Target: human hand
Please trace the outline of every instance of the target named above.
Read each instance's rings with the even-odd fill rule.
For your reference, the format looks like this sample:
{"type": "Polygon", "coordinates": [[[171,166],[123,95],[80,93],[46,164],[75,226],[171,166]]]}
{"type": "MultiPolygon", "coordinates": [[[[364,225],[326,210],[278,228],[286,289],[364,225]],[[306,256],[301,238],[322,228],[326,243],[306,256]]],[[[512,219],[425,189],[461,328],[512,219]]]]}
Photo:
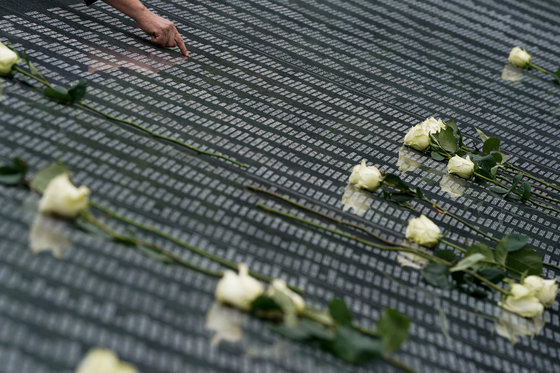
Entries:
{"type": "Polygon", "coordinates": [[[189,57],[189,54],[181,36],[172,22],[149,11],[147,11],[143,16],[136,19],[137,26],[150,35],[155,44],[165,47],[174,47],[178,46],[184,56],[189,57]]]}

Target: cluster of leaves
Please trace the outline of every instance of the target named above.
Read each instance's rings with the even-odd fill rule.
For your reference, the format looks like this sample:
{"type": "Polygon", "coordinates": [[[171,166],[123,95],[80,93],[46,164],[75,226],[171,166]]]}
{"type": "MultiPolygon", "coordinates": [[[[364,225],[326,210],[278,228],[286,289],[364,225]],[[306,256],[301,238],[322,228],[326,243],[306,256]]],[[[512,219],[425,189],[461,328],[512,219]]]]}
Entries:
{"type": "Polygon", "coordinates": [[[473,276],[473,272],[494,284],[498,284],[507,277],[516,278],[523,278],[530,275],[541,275],[543,267],[542,259],[536,251],[527,245],[528,237],[518,234],[504,235],[496,247],[492,248],[485,244],[477,243],[470,246],[467,250],[462,260],[458,261],[453,251],[449,250],[443,250],[435,251],[435,255],[451,263],[450,266],[436,263],[429,263],[422,271],[422,277],[424,281],[434,286],[445,289],[457,288],[471,295],[485,297],[488,291],[495,291],[488,284],[473,276]]]}
{"type": "Polygon", "coordinates": [[[269,327],[274,331],[290,339],[306,343],[318,344],[322,348],[345,361],[356,364],[361,364],[384,355],[390,354],[397,350],[408,337],[410,322],[408,318],[393,309],[385,308],[382,316],[377,324],[376,337],[366,336],[353,325],[353,317],[345,302],[340,298],[334,298],[329,305],[329,313],[310,309],[306,309],[306,317],[298,317],[295,308],[291,299],[280,292],[274,292],[273,294],[261,295],[252,304],[253,309],[257,316],[272,319],[279,323],[269,327]]]}

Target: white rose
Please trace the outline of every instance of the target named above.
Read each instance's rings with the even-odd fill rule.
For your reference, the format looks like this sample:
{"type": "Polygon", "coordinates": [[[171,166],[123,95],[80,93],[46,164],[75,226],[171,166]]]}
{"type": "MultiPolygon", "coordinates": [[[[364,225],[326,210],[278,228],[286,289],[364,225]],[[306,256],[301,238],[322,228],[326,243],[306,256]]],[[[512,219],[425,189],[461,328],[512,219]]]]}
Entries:
{"type": "Polygon", "coordinates": [[[529,276],[524,279],[522,285],[529,289],[533,294],[537,294],[543,287],[544,285],[544,281],[541,277],[533,275],[529,276]]]}
{"type": "Polygon", "coordinates": [[[300,313],[305,310],[306,306],[304,299],[298,294],[289,289],[285,281],[280,279],[274,279],[271,283],[271,287],[268,289],[267,294],[270,297],[272,297],[274,291],[278,291],[289,297],[292,301],[294,305],[297,312],[300,313]]]}
{"type": "Polygon", "coordinates": [[[436,245],[440,236],[440,231],[439,227],[423,214],[419,218],[411,219],[408,224],[406,231],[406,238],[411,241],[419,245],[427,247],[432,247],[436,245]]]}
{"type": "Polygon", "coordinates": [[[548,308],[554,304],[558,290],[558,285],[555,278],[550,280],[543,280],[543,286],[540,291],[535,295],[543,305],[548,308]]]}
{"type": "Polygon", "coordinates": [[[514,47],[511,51],[508,59],[511,64],[521,67],[526,67],[530,62],[532,57],[531,56],[527,51],[522,49],[519,47],[514,47]]]}
{"type": "Polygon", "coordinates": [[[85,358],[81,362],[76,369],[75,373],[138,373],[137,369],[133,366],[129,364],[120,362],[116,354],[107,349],[96,348],[89,351],[85,358]]]}
{"type": "Polygon", "coordinates": [[[404,139],[404,144],[413,148],[417,150],[422,151],[426,149],[430,145],[431,141],[427,133],[424,128],[423,129],[421,125],[417,125],[412,127],[406,135],[404,139]]]}
{"type": "Polygon", "coordinates": [[[521,284],[512,284],[510,287],[510,295],[507,296],[504,301],[499,302],[500,306],[509,311],[524,317],[533,317],[541,315],[544,311],[544,307],[536,296],[534,295],[535,291],[521,284]]]}
{"type": "Polygon", "coordinates": [[[441,130],[446,128],[446,126],[444,122],[440,119],[437,120],[433,117],[431,117],[420,124],[421,128],[423,128],[426,133],[429,134],[433,134],[438,132],[441,130]]]}
{"type": "Polygon", "coordinates": [[[349,178],[349,183],[354,185],[359,188],[366,189],[372,191],[376,190],[380,185],[382,176],[379,170],[374,166],[366,166],[366,162],[364,159],[361,164],[354,167],[352,173],[349,178]]]}
{"type": "Polygon", "coordinates": [[[66,172],[52,179],[46,188],[39,204],[39,211],[42,212],[50,213],[69,218],[74,218],[83,210],[88,206],[88,196],[90,192],[89,188],[82,186],[80,188],[76,188],[70,181],[66,172]]]}
{"type": "Polygon", "coordinates": [[[10,73],[14,64],[17,62],[18,58],[17,54],[6,46],[0,42],[0,75],[6,75],[10,73]]]}
{"type": "Polygon", "coordinates": [[[215,294],[215,298],[219,301],[233,306],[242,310],[248,311],[251,307],[251,303],[264,292],[264,288],[259,281],[249,275],[249,269],[245,263],[240,263],[238,267],[239,275],[230,270],[226,270],[222,278],[218,283],[215,294]]]}
{"type": "Polygon", "coordinates": [[[470,160],[469,155],[464,159],[456,155],[450,159],[447,166],[448,172],[455,174],[465,179],[470,178],[474,172],[474,163],[470,160]]]}

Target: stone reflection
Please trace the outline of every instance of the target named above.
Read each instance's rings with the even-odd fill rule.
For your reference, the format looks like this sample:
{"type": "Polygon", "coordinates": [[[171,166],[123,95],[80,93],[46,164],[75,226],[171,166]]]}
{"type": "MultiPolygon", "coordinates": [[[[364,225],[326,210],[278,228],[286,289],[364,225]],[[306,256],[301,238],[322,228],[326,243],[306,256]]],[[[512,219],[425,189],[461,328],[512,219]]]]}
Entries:
{"type": "Polygon", "coordinates": [[[458,197],[462,196],[466,188],[468,181],[466,180],[451,174],[444,174],[440,182],[440,186],[443,191],[449,193],[452,198],[458,197]]]}
{"type": "Polygon", "coordinates": [[[399,151],[399,157],[397,163],[398,170],[404,173],[408,171],[413,171],[421,167],[423,165],[414,159],[418,159],[422,155],[408,147],[402,146],[399,151]]]}
{"type": "Polygon", "coordinates": [[[504,310],[502,310],[499,319],[494,325],[494,329],[498,335],[508,339],[513,344],[517,343],[518,341],[517,337],[522,337],[529,336],[532,338],[536,335],[538,335],[543,328],[545,324],[544,314],[531,319],[521,317],[517,315],[504,310]]]}
{"type": "Polygon", "coordinates": [[[138,370],[133,365],[120,361],[117,355],[113,351],[103,348],[94,348],[88,352],[88,353],[76,368],[75,373],[138,373],[138,370]]]}
{"type": "Polygon", "coordinates": [[[217,346],[223,340],[230,342],[239,342],[243,337],[242,326],[244,319],[244,314],[240,311],[231,307],[225,306],[218,302],[215,302],[206,314],[206,320],[205,329],[215,331],[215,334],[211,340],[212,346],[217,346]]]}
{"type": "Polygon", "coordinates": [[[29,237],[29,246],[35,255],[45,251],[51,251],[53,256],[57,258],[61,258],[66,250],[70,247],[71,242],[68,236],[71,225],[70,222],[50,215],[37,212],[34,217],[30,230],[29,237]]]}
{"type": "Polygon", "coordinates": [[[166,57],[159,56],[155,53],[148,53],[138,48],[128,47],[123,51],[118,53],[111,49],[98,46],[99,50],[94,53],[88,53],[88,73],[92,74],[98,71],[122,67],[128,68],[133,70],[146,72],[155,73],[173,66],[185,58],[179,57],[170,60],[166,57]]]}
{"type": "Polygon", "coordinates": [[[361,216],[369,209],[372,203],[373,199],[371,192],[355,187],[354,185],[348,184],[346,187],[343,195],[341,201],[343,205],[343,211],[345,212],[353,209],[354,214],[361,216]]]}
{"type": "Polygon", "coordinates": [[[289,347],[285,343],[281,342],[277,342],[272,345],[268,346],[262,346],[258,345],[252,346],[247,348],[246,353],[247,356],[253,358],[264,358],[275,359],[282,358],[288,355],[289,347]]]}
{"type": "Polygon", "coordinates": [[[508,81],[515,82],[521,81],[523,79],[522,68],[516,66],[511,64],[506,64],[502,72],[501,78],[508,81]]]}

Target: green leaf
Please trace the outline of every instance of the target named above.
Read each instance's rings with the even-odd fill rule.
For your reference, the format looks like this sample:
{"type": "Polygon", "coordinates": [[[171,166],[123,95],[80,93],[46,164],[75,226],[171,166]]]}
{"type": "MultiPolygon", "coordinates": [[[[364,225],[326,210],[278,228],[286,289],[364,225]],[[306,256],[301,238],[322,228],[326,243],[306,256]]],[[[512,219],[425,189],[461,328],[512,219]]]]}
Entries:
{"type": "Polygon", "coordinates": [[[404,343],[408,337],[408,335],[410,324],[410,319],[392,308],[385,308],[382,316],[377,324],[377,330],[383,342],[385,348],[385,352],[390,354],[398,349],[402,343],[404,343]]]}
{"type": "Polygon", "coordinates": [[[28,168],[27,164],[19,158],[14,158],[11,165],[4,166],[0,167],[0,184],[7,185],[16,185],[20,183],[24,179],[27,172],[28,168]]]}
{"type": "Polygon", "coordinates": [[[431,158],[437,161],[442,161],[446,158],[445,157],[434,151],[432,151],[431,154],[431,158]]]}
{"type": "Polygon", "coordinates": [[[538,253],[535,252],[535,250],[527,246],[519,250],[509,253],[506,263],[507,266],[516,270],[520,272],[527,272],[527,275],[538,275],[542,274],[542,268],[543,266],[542,261],[538,253]]]}
{"type": "Polygon", "coordinates": [[[502,188],[498,187],[490,187],[489,189],[494,192],[500,194],[508,194],[510,190],[502,188]]]}
{"type": "Polygon", "coordinates": [[[485,259],[486,259],[485,255],[481,253],[474,253],[474,254],[467,256],[463,259],[456,265],[448,270],[450,271],[448,272],[454,272],[461,271],[467,269],[471,267],[479,261],[485,259]]]}
{"type": "Polygon", "coordinates": [[[519,234],[514,233],[507,236],[507,242],[508,252],[513,252],[519,250],[527,245],[528,239],[530,239],[526,236],[519,234]]]}
{"type": "Polygon", "coordinates": [[[447,261],[451,262],[455,261],[456,258],[454,253],[453,250],[449,250],[445,249],[446,250],[438,250],[434,251],[434,255],[438,257],[447,261]]]}
{"type": "Polygon", "coordinates": [[[68,170],[64,164],[60,162],[56,162],[44,168],[37,172],[31,181],[30,185],[33,190],[41,194],[42,194],[52,179],[61,174],[68,172],[68,170]]]}
{"type": "Polygon", "coordinates": [[[531,196],[531,186],[528,182],[524,181],[519,186],[518,193],[521,194],[522,199],[525,200],[529,200],[531,196]]]}
{"type": "Polygon", "coordinates": [[[485,268],[478,271],[479,275],[494,283],[498,283],[505,278],[505,275],[502,270],[495,268],[485,268]]]}
{"type": "Polygon", "coordinates": [[[453,129],[451,128],[447,128],[446,130],[442,130],[437,134],[439,143],[442,148],[446,151],[452,154],[454,154],[457,149],[457,140],[454,135],[453,133],[453,129]]]}
{"type": "Polygon", "coordinates": [[[164,264],[170,264],[174,262],[174,260],[149,247],[137,243],[136,247],[140,252],[140,253],[148,258],[149,258],[164,264]]]}
{"type": "Polygon", "coordinates": [[[364,336],[353,328],[348,326],[342,326],[337,329],[335,336],[335,340],[332,347],[334,354],[345,361],[356,364],[364,363],[372,359],[380,357],[384,350],[384,345],[382,341],[377,339],[371,339],[364,336]]]}
{"type": "Polygon", "coordinates": [[[441,288],[445,289],[449,289],[453,286],[449,278],[449,274],[447,266],[435,263],[431,263],[424,267],[421,272],[423,280],[432,285],[441,288]]]}
{"type": "Polygon", "coordinates": [[[483,143],[490,138],[485,134],[481,131],[481,130],[476,127],[474,127],[477,132],[483,143]]]}
{"type": "Polygon", "coordinates": [[[512,182],[512,186],[510,190],[514,191],[517,185],[518,185],[520,181],[523,177],[524,176],[523,173],[519,173],[513,178],[512,182]]]}
{"type": "Polygon", "coordinates": [[[270,297],[265,295],[261,295],[255,299],[251,304],[251,309],[254,310],[270,310],[274,309],[281,310],[280,306],[270,297]]]}
{"type": "Polygon", "coordinates": [[[316,339],[331,342],[335,341],[335,336],[333,332],[317,322],[306,319],[301,319],[297,324],[290,326],[283,324],[269,326],[269,329],[291,339],[302,341],[316,339]]]}
{"type": "Polygon", "coordinates": [[[500,152],[495,152],[491,153],[496,162],[496,163],[500,164],[503,160],[503,158],[500,152]]]}
{"type": "Polygon", "coordinates": [[[335,322],[340,325],[346,325],[350,326],[352,323],[352,315],[346,304],[344,300],[336,296],[329,304],[329,310],[332,317],[335,322]]]}
{"type": "Polygon", "coordinates": [[[556,73],[556,75],[559,79],[560,77],[560,65],[556,73]]]}
{"type": "Polygon", "coordinates": [[[492,155],[488,155],[484,156],[474,155],[471,160],[475,163],[476,168],[475,170],[479,169],[484,170],[490,174],[492,171],[492,167],[496,166],[496,162],[493,156],[492,155]]]}
{"type": "Polygon", "coordinates": [[[46,97],[54,99],[64,104],[69,104],[72,102],[72,98],[65,87],[57,86],[54,86],[50,87],[46,87],[43,91],[43,92],[46,97]]]}
{"type": "Polygon", "coordinates": [[[402,181],[400,177],[396,175],[391,173],[387,173],[384,177],[384,184],[395,188],[404,191],[410,191],[410,189],[407,184],[402,181]]]}
{"type": "Polygon", "coordinates": [[[505,264],[508,253],[508,236],[504,236],[496,246],[495,251],[495,261],[501,264],[505,264]]]}
{"type": "Polygon", "coordinates": [[[493,251],[490,247],[486,245],[481,243],[478,243],[473,245],[468,248],[466,254],[465,252],[465,256],[468,256],[479,253],[485,256],[486,260],[493,261],[495,260],[493,251]]]}
{"type": "Polygon", "coordinates": [[[27,54],[26,50],[25,49],[22,53],[23,59],[26,61],[31,74],[39,77],[43,78],[43,75],[40,73],[39,72],[34,65],[30,60],[27,54]]]}
{"type": "Polygon", "coordinates": [[[79,80],[79,81],[76,85],[72,86],[68,91],[68,93],[71,99],[69,103],[74,104],[80,102],[85,95],[86,94],[87,86],[87,80],[83,78],[79,80]]]}
{"type": "Polygon", "coordinates": [[[455,135],[458,135],[460,132],[456,123],[455,119],[452,119],[446,123],[446,127],[450,127],[453,131],[454,136],[455,135]]]}
{"type": "Polygon", "coordinates": [[[483,150],[484,153],[489,154],[494,150],[499,151],[501,141],[496,137],[494,136],[484,141],[483,150]]]}
{"type": "Polygon", "coordinates": [[[395,193],[391,193],[390,198],[396,202],[400,203],[407,202],[414,198],[415,197],[408,194],[395,193]]]}

